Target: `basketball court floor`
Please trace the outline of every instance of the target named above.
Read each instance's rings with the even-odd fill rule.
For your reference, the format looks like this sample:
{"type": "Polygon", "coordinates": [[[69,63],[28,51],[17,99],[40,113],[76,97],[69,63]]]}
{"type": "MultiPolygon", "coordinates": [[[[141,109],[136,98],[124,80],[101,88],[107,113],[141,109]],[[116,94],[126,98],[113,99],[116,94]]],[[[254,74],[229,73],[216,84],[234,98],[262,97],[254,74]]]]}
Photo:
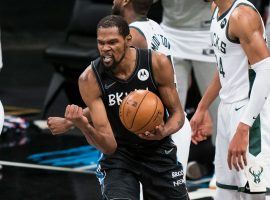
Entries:
{"type": "MultiPolygon", "coordinates": [[[[97,150],[91,147],[87,144],[82,136],[80,136],[78,130],[73,130],[66,134],[61,136],[52,136],[47,129],[43,130],[32,123],[28,128],[26,133],[22,136],[18,135],[19,138],[10,138],[5,140],[1,139],[0,156],[0,163],[2,167],[0,171],[0,199],[10,200],[27,199],[35,199],[44,200],[51,199],[82,200],[86,199],[91,200],[101,199],[100,196],[99,184],[95,176],[95,167],[100,154],[97,150]],[[16,140],[16,146],[10,144],[16,140]],[[18,141],[26,141],[21,143],[18,141]]],[[[208,184],[211,177],[204,177],[203,179],[187,182],[191,199],[211,199],[215,191],[208,188],[208,184]]]]}

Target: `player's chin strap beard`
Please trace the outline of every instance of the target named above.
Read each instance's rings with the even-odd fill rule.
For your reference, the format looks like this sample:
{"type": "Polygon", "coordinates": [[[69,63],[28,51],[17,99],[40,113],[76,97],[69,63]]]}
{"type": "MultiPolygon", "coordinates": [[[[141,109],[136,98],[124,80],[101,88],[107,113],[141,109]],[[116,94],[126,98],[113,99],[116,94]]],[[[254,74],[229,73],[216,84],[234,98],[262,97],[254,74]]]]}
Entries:
{"type": "Polygon", "coordinates": [[[127,48],[128,48],[126,45],[123,53],[120,59],[118,60],[120,61],[116,61],[115,59],[115,63],[111,66],[111,68],[107,70],[113,72],[116,67],[119,63],[121,63],[124,58],[126,54],[127,48]]]}
{"type": "Polygon", "coordinates": [[[121,62],[124,58],[126,54],[126,52],[125,50],[121,57],[119,61],[115,61],[115,62],[111,67],[107,69],[105,68],[106,71],[110,73],[114,73],[113,72],[116,68],[116,67],[120,62],[121,64],[121,62]]]}
{"type": "Polygon", "coordinates": [[[124,58],[126,54],[126,50],[125,50],[120,59],[120,60],[115,62],[115,66],[122,62],[122,61],[124,58]]]}

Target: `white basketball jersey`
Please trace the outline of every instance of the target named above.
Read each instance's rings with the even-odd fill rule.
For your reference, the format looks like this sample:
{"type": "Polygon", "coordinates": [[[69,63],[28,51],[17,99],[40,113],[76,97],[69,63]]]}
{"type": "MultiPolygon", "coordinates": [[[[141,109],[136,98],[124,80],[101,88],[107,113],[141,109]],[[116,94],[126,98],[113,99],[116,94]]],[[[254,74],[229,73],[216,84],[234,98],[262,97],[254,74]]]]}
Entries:
{"type": "Polygon", "coordinates": [[[157,51],[166,55],[172,55],[171,52],[170,47],[171,49],[171,45],[168,39],[165,35],[167,35],[165,33],[159,24],[154,21],[150,19],[147,19],[143,21],[136,21],[130,24],[129,27],[137,29],[145,38],[147,42],[148,48],[149,49],[153,49],[151,50],[157,51]]]}
{"type": "Polygon", "coordinates": [[[229,19],[234,9],[240,5],[250,6],[255,9],[253,4],[246,0],[236,0],[233,4],[230,9],[220,16],[218,16],[218,10],[220,9],[216,8],[213,14],[211,26],[210,30],[211,34],[212,44],[215,52],[221,85],[222,87],[219,94],[221,100],[225,103],[231,103],[239,101],[248,98],[249,91],[250,87],[249,82],[249,75],[248,70],[250,67],[247,56],[241,46],[239,41],[232,41],[228,36],[228,29],[229,19]]]}

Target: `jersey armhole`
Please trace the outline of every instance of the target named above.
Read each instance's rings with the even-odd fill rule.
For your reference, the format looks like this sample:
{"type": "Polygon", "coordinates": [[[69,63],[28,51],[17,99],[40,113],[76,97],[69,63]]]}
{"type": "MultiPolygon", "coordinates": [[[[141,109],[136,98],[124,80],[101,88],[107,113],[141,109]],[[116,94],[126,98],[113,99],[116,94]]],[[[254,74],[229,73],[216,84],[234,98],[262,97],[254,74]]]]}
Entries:
{"type": "Polygon", "coordinates": [[[148,65],[150,69],[151,79],[154,86],[158,91],[158,87],[155,80],[153,72],[152,63],[152,50],[150,49],[148,49],[148,65]]]}
{"type": "Polygon", "coordinates": [[[105,90],[102,83],[100,76],[96,67],[96,62],[98,61],[92,61],[91,64],[93,71],[96,77],[96,79],[98,83],[98,85],[101,91],[102,95],[102,97],[103,97],[107,96],[105,94],[105,90]]]}
{"type": "Polygon", "coordinates": [[[228,20],[228,25],[227,23],[225,34],[226,32],[226,38],[231,42],[236,44],[240,44],[240,42],[239,38],[233,39],[232,40],[229,36],[228,30],[229,32],[229,27],[230,17],[228,20]]]}
{"type": "Polygon", "coordinates": [[[142,30],[137,27],[133,26],[129,26],[129,28],[133,28],[137,30],[145,39],[147,41],[146,37],[142,31],[140,31],[142,30]]]}

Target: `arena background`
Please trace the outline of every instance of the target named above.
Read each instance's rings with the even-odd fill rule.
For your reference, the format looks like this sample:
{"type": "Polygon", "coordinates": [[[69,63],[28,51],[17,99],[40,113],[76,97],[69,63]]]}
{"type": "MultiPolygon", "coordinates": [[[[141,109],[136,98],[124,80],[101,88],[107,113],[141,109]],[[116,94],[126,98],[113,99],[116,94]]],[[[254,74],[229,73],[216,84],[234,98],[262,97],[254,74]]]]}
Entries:
{"type": "MultiPolygon", "coordinates": [[[[6,1],[0,0],[0,16],[3,68],[0,74],[0,98],[5,108],[6,114],[11,116],[7,120],[10,126],[6,126],[0,139],[0,163],[3,167],[0,171],[0,199],[10,200],[25,199],[74,199],[78,200],[89,199],[93,200],[100,199],[99,185],[93,172],[94,165],[100,154],[94,149],[89,147],[79,131],[74,129],[67,134],[60,136],[52,136],[47,129],[43,120],[48,116],[63,116],[65,107],[69,102],[65,93],[62,89],[59,95],[52,104],[45,116],[42,116],[44,101],[49,84],[55,68],[44,58],[44,51],[49,46],[62,42],[66,35],[66,30],[71,18],[75,0],[28,0],[24,1],[10,0],[6,1]],[[50,166],[44,170],[41,166],[50,166]]],[[[213,190],[208,189],[209,177],[189,183],[189,190],[198,192],[192,192],[192,199],[210,199],[213,194],[213,190]]],[[[193,83],[189,94],[190,102],[187,106],[188,113],[192,114],[200,96],[197,90],[196,83],[193,83]]],[[[156,4],[149,14],[151,18],[159,22],[161,18],[161,4],[156,4]]],[[[111,4],[112,0],[95,0],[96,3],[111,4]]]]}

